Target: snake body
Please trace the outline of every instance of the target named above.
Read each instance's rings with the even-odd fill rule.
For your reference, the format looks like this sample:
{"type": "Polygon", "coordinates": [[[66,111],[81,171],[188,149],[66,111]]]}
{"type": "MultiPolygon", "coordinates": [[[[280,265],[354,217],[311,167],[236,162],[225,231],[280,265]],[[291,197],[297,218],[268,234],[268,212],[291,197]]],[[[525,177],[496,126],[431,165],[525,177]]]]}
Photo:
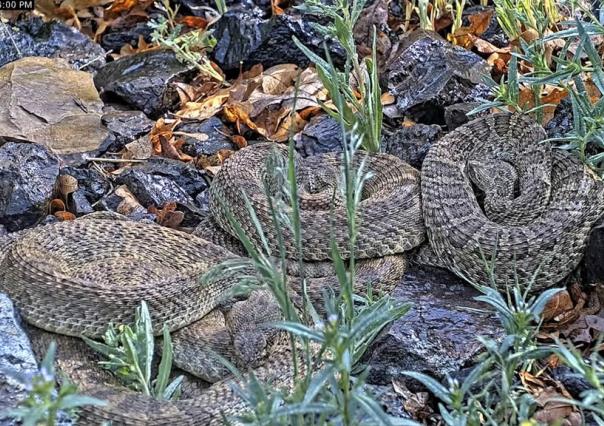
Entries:
{"type": "Polygon", "coordinates": [[[440,263],[461,276],[479,284],[494,284],[504,291],[517,280],[522,283],[532,283],[532,290],[536,291],[556,285],[580,263],[590,230],[604,211],[604,189],[601,181],[569,153],[552,149],[546,138],[544,129],[525,116],[501,113],[477,119],[449,133],[430,149],[424,161],[421,178],[423,213],[430,245],[440,263]]]}
{"type": "MultiPolygon", "coordinates": [[[[98,424],[108,420],[114,425],[163,424],[219,424],[224,416],[240,413],[247,406],[232,389],[232,380],[219,381],[201,393],[193,393],[176,402],[160,401],[124,389],[97,371],[96,357],[83,349],[79,340],[69,336],[100,337],[109,323],[131,323],[135,309],[144,299],[148,304],[156,336],[164,323],[173,332],[177,364],[192,373],[207,361],[198,349],[200,337],[224,333],[213,318],[221,304],[237,283],[237,278],[229,277],[203,282],[199,278],[222,261],[235,258],[236,254],[201,237],[149,224],[95,217],[36,227],[0,241],[0,291],[8,293],[28,323],[43,330],[37,333],[41,340],[53,338],[59,342],[59,368],[87,394],[108,401],[107,407],[83,407],[80,422],[84,424],[98,424]]],[[[359,218],[360,234],[371,231],[369,237],[363,236],[357,244],[360,259],[357,269],[357,290],[364,290],[368,284],[387,292],[402,275],[406,264],[403,252],[419,244],[424,238],[419,191],[419,173],[396,158],[383,154],[364,156],[370,175],[363,191],[359,218]],[[372,239],[378,231],[388,231],[380,241],[372,239]],[[408,230],[396,225],[402,220],[408,223],[408,230]]],[[[278,195],[279,187],[270,197],[262,196],[263,177],[271,174],[271,165],[265,162],[275,145],[263,144],[242,150],[226,162],[212,184],[212,219],[233,233],[225,217],[224,205],[228,205],[258,248],[262,246],[240,194],[251,201],[272,249],[276,250],[276,228],[272,226],[269,203],[278,195]],[[217,193],[226,204],[216,204],[217,193]]],[[[305,248],[303,260],[322,261],[330,258],[329,239],[334,238],[344,258],[349,257],[346,223],[340,201],[335,201],[336,222],[329,221],[334,191],[325,188],[337,188],[341,162],[339,155],[326,155],[305,165],[299,160],[297,165],[302,190],[300,196],[303,224],[309,231],[303,235],[305,248]]],[[[295,380],[287,347],[272,352],[266,364],[253,369],[259,380],[272,380],[277,387],[292,387],[295,380]]],[[[266,305],[253,301],[244,309],[237,309],[239,321],[230,321],[232,327],[239,328],[247,321],[250,328],[267,314],[266,305]]],[[[326,287],[336,287],[335,277],[313,276],[308,281],[309,296],[319,303],[326,287]]],[[[290,235],[285,235],[288,255],[296,258],[295,246],[290,235]]],[[[301,282],[293,277],[290,283],[293,290],[300,290],[301,282]]],[[[284,160],[288,152],[277,146],[277,156],[284,160]]],[[[242,334],[240,346],[246,347],[248,335],[242,334]]]]}
{"type": "MultiPolygon", "coordinates": [[[[187,371],[196,373],[196,344],[216,332],[233,344],[213,315],[236,283],[233,276],[203,284],[198,278],[220,262],[237,257],[237,231],[227,218],[235,217],[257,249],[266,249],[277,256],[282,245],[290,258],[314,263],[330,260],[332,240],[344,258],[350,256],[345,200],[340,190],[342,157],[333,153],[295,162],[302,231],[302,252],[298,252],[294,236],[288,226],[274,226],[271,204],[282,203],[286,212],[292,211],[277,170],[287,161],[287,149],[273,144],[259,144],[239,151],[225,163],[211,185],[210,204],[212,219],[223,231],[202,230],[192,235],[148,224],[92,218],[37,227],[0,240],[0,291],[8,293],[29,323],[56,334],[38,332],[42,342],[51,338],[59,339],[59,368],[76,382],[85,393],[109,401],[106,407],[84,407],[80,421],[87,425],[109,420],[115,425],[214,424],[222,422],[223,416],[244,412],[246,405],[233,390],[231,380],[220,381],[201,392],[185,392],[183,399],[173,402],[159,401],[121,388],[96,367],[96,359],[75,336],[99,337],[109,322],[128,324],[141,300],[148,302],[156,334],[165,323],[174,334],[176,357],[187,371]],[[229,250],[211,242],[227,237],[229,250]],[[259,233],[256,224],[260,223],[265,234],[259,233]]],[[[496,284],[503,289],[519,275],[522,280],[535,274],[534,290],[555,285],[578,264],[591,226],[604,210],[602,184],[571,156],[550,149],[539,126],[519,116],[495,115],[472,122],[453,131],[432,147],[424,162],[420,192],[419,173],[398,159],[385,154],[361,154],[354,158],[355,169],[362,165],[370,172],[361,195],[357,217],[359,236],[354,250],[359,260],[358,283],[385,287],[386,291],[402,276],[405,267],[404,252],[421,244],[427,233],[432,249],[447,268],[482,284],[489,278],[482,258],[496,259],[496,284]]],[[[272,379],[275,386],[291,387],[295,379],[286,347],[279,349],[254,373],[262,380],[272,379]]],[[[255,301],[237,310],[251,324],[271,309],[255,301]]],[[[333,277],[310,277],[310,296],[319,301],[324,287],[337,285],[333,277]]],[[[294,278],[291,287],[299,290],[300,282],[294,278]]]]}

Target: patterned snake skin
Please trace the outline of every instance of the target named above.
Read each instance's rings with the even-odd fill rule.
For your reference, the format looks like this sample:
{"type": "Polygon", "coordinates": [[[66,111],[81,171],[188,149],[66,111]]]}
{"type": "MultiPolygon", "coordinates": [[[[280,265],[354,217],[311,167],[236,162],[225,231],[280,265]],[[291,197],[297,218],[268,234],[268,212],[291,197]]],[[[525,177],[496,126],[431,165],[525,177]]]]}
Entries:
{"type": "Polygon", "coordinates": [[[423,163],[421,179],[423,213],[430,245],[439,262],[459,275],[477,283],[488,284],[490,280],[487,266],[494,259],[494,282],[503,291],[518,278],[521,283],[533,282],[532,291],[557,285],[580,263],[590,230],[604,211],[604,185],[592,173],[570,154],[552,149],[546,138],[544,129],[523,115],[495,114],[475,120],[449,133],[430,149],[423,163]]]}
{"type": "MultiPolygon", "coordinates": [[[[212,336],[229,346],[229,342],[242,348],[249,346],[248,333],[232,337],[225,333],[226,322],[236,329],[246,323],[251,330],[259,320],[272,315],[266,304],[254,299],[246,305],[234,305],[232,319],[222,323],[217,310],[237,283],[236,276],[205,283],[198,278],[224,260],[235,258],[235,254],[200,237],[150,224],[96,217],[41,226],[0,239],[0,289],[11,297],[27,322],[35,327],[34,346],[44,347],[51,338],[58,342],[58,367],[85,393],[107,401],[107,406],[82,408],[80,424],[98,424],[110,420],[113,425],[222,424],[223,416],[241,413],[247,407],[232,389],[232,379],[217,382],[202,392],[190,392],[176,402],[159,401],[123,389],[97,367],[97,358],[75,336],[100,337],[109,323],[129,323],[142,299],[148,303],[156,335],[165,323],[172,332],[177,366],[194,373],[213,364],[199,348],[202,340],[212,336]]],[[[419,191],[419,173],[398,159],[384,154],[367,156],[367,168],[372,173],[362,194],[358,251],[363,259],[358,262],[357,281],[360,291],[370,284],[378,291],[388,291],[403,274],[406,263],[403,252],[418,245],[424,238],[419,191]]],[[[339,174],[340,161],[335,154],[297,164],[302,189],[300,197],[304,230],[305,260],[329,260],[329,237],[333,234],[344,256],[348,255],[346,222],[343,210],[336,199],[335,222],[330,222],[330,205],[339,174]]],[[[274,249],[276,236],[268,208],[269,198],[262,196],[262,177],[268,174],[265,161],[274,146],[283,157],[287,151],[271,143],[242,150],[226,162],[212,184],[212,219],[232,232],[224,217],[223,207],[216,204],[215,197],[218,193],[255,242],[259,244],[242,200],[241,191],[250,199],[274,249]]],[[[270,353],[267,363],[253,370],[260,380],[273,380],[276,386],[292,387],[294,379],[290,355],[284,346],[270,353]]],[[[326,287],[335,285],[334,277],[312,277],[309,281],[310,297],[319,302],[326,287]]],[[[201,377],[216,379],[224,372],[217,367],[201,377]]],[[[301,285],[293,277],[290,281],[294,290],[301,285]]],[[[286,244],[292,249],[291,236],[286,234],[286,244]]]]}

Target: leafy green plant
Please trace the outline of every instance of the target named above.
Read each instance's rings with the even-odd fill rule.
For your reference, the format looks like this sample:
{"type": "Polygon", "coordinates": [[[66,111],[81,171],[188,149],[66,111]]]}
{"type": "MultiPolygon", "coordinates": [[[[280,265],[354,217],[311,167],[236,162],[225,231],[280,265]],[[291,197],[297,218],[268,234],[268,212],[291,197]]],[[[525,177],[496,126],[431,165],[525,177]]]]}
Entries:
{"type": "MultiPolygon", "coordinates": [[[[361,198],[363,184],[368,177],[362,166],[355,170],[352,166],[352,157],[363,154],[357,151],[361,143],[361,137],[343,131],[348,142],[343,157],[341,194],[346,204],[351,257],[345,263],[333,243],[332,255],[340,290],[326,289],[322,309],[318,309],[307,296],[302,262],[300,277],[304,303],[299,313],[291,298],[291,285],[285,272],[286,252],[282,233],[278,235],[279,251],[275,253],[271,251],[261,225],[250,203],[246,203],[256,233],[263,243],[261,247],[255,247],[240,225],[228,214],[237,235],[247,249],[250,260],[236,259],[225,263],[211,273],[220,276],[226,273],[240,273],[251,266],[256,272],[256,283],[251,275],[247,286],[266,286],[271,290],[284,313],[285,321],[276,325],[289,333],[291,344],[291,360],[295,373],[295,388],[288,392],[260,382],[253,374],[245,386],[237,390],[253,409],[248,413],[239,417],[237,421],[246,424],[335,424],[354,425],[362,420],[377,424],[391,424],[394,420],[386,415],[364,385],[364,375],[359,361],[371,342],[383,327],[404,315],[410,306],[387,297],[375,299],[369,289],[366,295],[355,294],[354,249],[358,226],[356,210],[361,198]]],[[[265,177],[265,190],[269,196],[271,214],[277,230],[288,229],[294,237],[296,249],[301,252],[301,231],[294,157],[294,144],[290,142],[288,160],[285,164],[276,157],[270,159],[266,169],[274,171],[274,175],[265,177]]],[[[397,422],[397,424],[416,424],[411,422],[397,422]]]]}
{"type": "Polygon", "coordinates": [[[76,386],[64,379],[58,391],[55,388],[57,379],[54,365],[56,350],[56,343],[52,341],[40,366],[39,373],[30,376],[8,370],[3,372],[24,386],[28,393],[27,397],[20,403],[18,407],[4,412],[0,412],[0,418],[11,418],[20,422],[25,426],[34,426],[39,425],[54,426],[58,421],[61,412],[75,418],[79,407],[90,405],[101,406],[106,403],[98,399],[78,394],[76,386]]]}
{"type": "Polygon", "coordinates": [[[535,31],[539,37],[543,37],[548,29],[552,27],[560,18],[557,3],[553,0],[494,0],[498,22],[505,33],[510,39],[518,39],[524,31],[529,30],[535,31]]]}
{"type": "Polygon", "coordinates": [[[216,7],[220,15],[224,15],[228,10],[228,8],[225,0],[215,0],[216,7]]]}
{"type": "Polygon", "coordinates": [[[164,15],[155,20],[150,20],[148,24],[153,30],[151,38],[154,43],[158,43],[162,47],[173,50],[178,60],[182,62],[196,67],[199,71],[208,75],[220,82],[224,82],[224,78],[219,72],[215,70],[205,53],[216,45],[216,41],[211,35],[211,31],[201,30],[195,30],[187,32],[183,32],[183,26],[177,23],[176,18],[179,7],[172,8],[169,0],[161,0],[161,2],[156,2],[155,7],[162,11],[164,15]]]}
{"type": "Polygon", "coordinates": [[[127,386],[146,395],[162,400],[177,399],[180,393],[180,387],[183,379],[181,375],[169,383],[173,356],[173,348],[169,332],[165,325],[163,329],[163,343],[161,360],[156,379],[152,380],[152,369],[154,349],[154,339],[151,319],[147,305],[143,300],[137,309],[133,326],[120,325],[117,330],[110,324],[104,336],[105,344],[83,337],[84,341],[96,351],[107,357],[107,361],[101,361],[100,365],[111,371],[127,386]]]}
{"type": "MultiPolygon", "coordinates": [[[[580,401],[563,399],[562,402],[568,403],[576,406],[585,411],[591,412],[593,420],[600,426],[604,425],[604,358],[595,348],[588,359],[585,359],[579,351],[573,347],[567,347],[560,342],[557,342],[556,352],[562,361],[570,367],[575,372],[576,376],[583,378],[592,388],[582,392],[580,401]]],[[[601,338],[596,347],[597,349],[601,344],[601,338]]]]}
{"type": "Polygon", "coordinates": [[[508,74],[499,84],[490,79],[486,83],[490,85],[493,100],[484,102],[471,113],[492,109],[507,110],[528,113],[535,113],[537,121],[541,121],[544,107],[551,105],[541,103],[542,89],[546,86],[553,86],[568,93],[573,113],[573,127],[567,134],[548,140],[555,143],[558,147],[575,153],[580,160],[600,176],[604,176],[604,69],[602,65],[602,59],[592,41],[593,36],[604,35],[604,26],[596,22],[584,22],[577,19],[563,24],[568,28],[551,35],[537,38],[532,43],[520,42],[520,50],[514,53],[508,65],[508,74]],[[557,56],[552,58],[553,67],[549,64],[545,56],[546,45],[556,39],[563,39],[567,41],[557,56]],[[532,105],[520,102],[520,92],[525,87],[530,88],[534,101],[532,105]],[[520,59],[534,68],[530,73],[520,74],[518,69],[520,59]],[[585,85],[593,81],[593,89],[590,93],[585,85]],[[574,43],[574,54],[570,50],[570,45],[574,43]]]}
{"type": "MultiPolygon", "coordinates": [[[[427,375],[415,372],[405,372],[404,374],[421,382],[440,400],[439,411],[446,425],[481,425],[520,424],[524,421],[531,421],[533,415],[538,406],[533,398],[520,384],[518,373],[522,371],[530,371],[534,362],[551,354],[552,350],[538,345],[536,339],[540,323],[540,316],[548,300],[561,290],[555,288],[544,291],[538,296],[529,296],[530,283],[524,289],[520,282],[515,282],[506,298],[492,286],[474,285],[483,294],[475,299],[490,305],[496,312],[504,331],[504,337],[499,341],[490,338],[478,337],[485,350],[477,364],[463,382],[447,378],[448,384],[444,385],[427,375]]],[[[491,267],[490,272],[493,279],[495,271],[491,267]]]]}
{"type": "Polygon", "coordinates": [[[301,8],[308,13],[319,15],[332,21],[329,25],[322,25],[316,24],[318,31],[324,36],[338,41],[343,46],[346,56],[343,73],[331,62],[326,48],[327,60],[314,53],[294,37],[294,42],[310,60],[314,63],[322,83],[326,87],[333,102],[336,106],[336,110],[323,103],[320,104],[328,114],[344,124],[348,131],[355,127],[362,140],[362,145],[365,150],[372,152],[376,152],[380,150],[383,115],[376,55],[375,34],[373,38],[372,57],[361,60],[357,54],[353,31],[356,23],[363,9],[366,0],[336,0],[332,3],[328,3],[317,0],[307,0],[301,8]]]}

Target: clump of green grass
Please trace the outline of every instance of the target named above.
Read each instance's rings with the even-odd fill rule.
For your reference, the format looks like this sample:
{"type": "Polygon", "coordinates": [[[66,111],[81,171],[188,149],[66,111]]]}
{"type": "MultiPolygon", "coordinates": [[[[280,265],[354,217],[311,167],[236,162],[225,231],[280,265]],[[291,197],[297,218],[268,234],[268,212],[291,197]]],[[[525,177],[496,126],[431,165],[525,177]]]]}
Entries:
{"type": "Polygon", "coordinates": [[[557,88],[567,93],[571,103],[573,116],[573,129],[563,136],[549,139],[560,148],[571,151],[585,164],[602,177],[604,176],[604,71],[602,60],[591,38],[604,35],[604,27],[588,10],[583,13],[592,20],[586,23],[578,19],[558,24],[565,29],[548,35],[546,31],[558,17],[557,12],[550,10],[556,6],[544,1],[534,1],[516,9],[511,7],[517,3],[511,0],[502,0],[498,3],[497,14],[503,29],[511,36],[517,36],[519,22],[535,30],[540,35],[533,41],[528,43],[520,38],[520,45],[518,51],[514,52],[508,66],[507,76],[497,83],[492,80],[486,81],[492,88],[493,100],[484,103],[471,113],[477,113],[488,109],[511,110],[535,115],[538,122],[542,121],[544,107],[553,105],[541,103],[542,92],[546,86],[557,88]],[[548,44],[557,39],[562,39],[566,42],[557,55],[548,60],[546,53],[548,44]],[[533,104],[522,103],[520,93],[526,87],[532,92],[533,104]],[[530,73],[521,74],[518,70],[520,60],[534,68],[530,73]],[[593,82],[592,96],[588,95],[587,82],[593,82]]]}
{"type": "MultiPolygon", "coordinates": [[[[592,388],[582,392],[578,401],[565,399],[560,401],[571,404],[591,414],[593,421],[600,426],[604,425],[604,357],[596,350],[593,351],[588,359],[585,359],[579,351],[573,347],[567,347],[558,341],[555,350],[559,358],[575,372],[576,376],[584,379],[592,388]]],[[[600,348],[602,344],[602,336],[595,346],[600,348]]]]}
{"type": "MultiPolygon", "coordinates": [[[[224,82],[224,78],[220,73],[216,71],[207,57],[206,52],[211,49],[216,45],[216,41],[211,35],[211,31],[203,30],[195,30],[187,32],[183,32],[183,25],[177,23],[177,15],[179,6],[172,8],[169,0],[161,0],[161,2],[156,2],[154,6],[165,14],[156,19],[149,21],[148,25],[153,29],[151,36],[152,41],[159,44],[162,47],[171,49],[175,54],[178,60],[184,63],[189,64],[195,67],[201,72],[210,76],[220,82],[224,82]]],[[[226,8],[223,1],[218,1],[217,4],[222,5],[226,8]]]]}
{"type": "Polygon", "coordinates": [[[530,296],[531,282],[524,286],[519,282],[512,283],[506,297],[496,290],[494,284],[495,268],[488,268],[492,282],[489,286],[472,284],[483,294],[475,299],[490,305],[496,313],[504,331],[503,338],[498,340],[478,337],[485,350],[476,365],[462,382],[448,377],[444,384],[425,374],[408,371],[403,374],[424,384],[439,401],[438,409],[444,423],[451,426],[470,425],[536,425],[540,423],[534,417],[540,406],[535,399],[521,384],[519,373],[537,371],[540,367],[539,362],[554,353],[589,383],[593,389],[584,392],[579,401],[559,398],[559,402],[573,405],[592,414],[594,420],[604,425],[601,418],[604,413],[604,360],[595,350],[590,360],[585,360],[577,350],[567,348],[559,342],[555,347],[538,343],[537,336],[541,322],[541,315],[549,299],[563,289],[556,288],[550,289],[538,295],[530,296]]]}
{"type": "MultiPolygon", "coordinates": [[[[364,155],[358,151],[362,141],[361,137],[343,130],[347,141],[343,156],[341,175],[341,196],[346,204],[351,257],[344,262],[334,242],[331,254],[339,286],[337,291],[326,289],[322,309],[317,308],[307,296],[304,274],[304,263],[300,261],[303,307],[298,311],[292,301],[285,265],[287,257],[283,236],[286,229],[293,235],[298,253],[302,253],[300,215],[294,157],[294,144],[290,142],[288,159],[285,163],[277,157],[270,158],[267,170],[273,170],[275,175],[266,177],[265,185],[275,229],[282,230],[278,236],[279,251],[275,253],[271,251],[261,225],[250,203],[246,202],[251,221],[255,227],[254,231],[264,243],[261,247],[255,247],[240,225],[227,214],[239,238],[247,249],[250,259],[237,259],[225,263],[212,273],[220,275],[226,273],[238,273],[251,267],[256,271],[256,278],[249,277],[248,287],[266,286],[270,289],[284,313],[285,320],[275,325],[289,333],[291,346],[291,361],[295,378],[295,387],[288,391],[277,389],[251,375],[246,385],[237,390],[252,409],[236,419],[245,424],[332,424],[355,425],[363,421],[375,424],[391,424],[393,419],[387,416],[364,385],[364,370],[359,361],[372,341],[383,327],[401,317],[408,311],[409,305],[395,300],[387,296],[376,299],[369,288],[366,295],[355,294],[354,247],[358,231],[357,210],[364,182],[369,177],[362,166],[356,170],[352,167],[354,155],[364,155]]],[[[416,424],[411,422],[397,420],[396,424],[416,424]]]]}
{"type": "Polygon", "coordinates": [[[163,329],[163,343],[161,360],[156,378],[152,381],[152,369],[154,349],[154,338],[151,320],[148,308],[144,301],[136,311],[134,325],[120,325],[117,329],[110,323],[104,337],[105,344],[83,337],[84,341],[96,351],[103,355],[108,359],[99,363],[102,367],[111,371],[127,387],[160,400],[171,400],[179,398],[183,377],[179,376],[170,383],[169,380],[172,366],[173,350],[169,331],[165,325],[163,329]]]}
{"type": "Polygon", "coordinates": [[[315,25],[322,36],[338,41],[347,55],[343,70],[339,70],[332,62],[326,49],[326,60],[314,53],[294,37],[294,42],[311,61],[316,68],[322,83],[327,89],[336,109],[320,103],[327,113],[344,124],[347,130],[351,131],[354,127],[361,140],[362,147],[367,151],[376,152],[380,150],[383,115],[376,54],[375,29],[371,58],[360,59],[356,49],[353,30],[367,0],[336,0],[332,2],[325,2],[318,0],[307,0],[300,8],[308,13],[318,15],[331,20],[328,25],[315,25]]]}
{"type": "Polygon", "coordinates": [[[24,386],[28,393],[27,397],[15,408],[4,412],[0,412],[0,418],[11,418],[19,422],[24,426],[33,426],[40,425],[53,426],[59,422],[59,414],[64,413],[73,419],[77,418],[77,411],[79,407],[94,405],[99,406],[105,405],[104,401],[79,394],[76,386],[65,379],[62,380],[62,385],[56,390],[57,378],[54,365],[56,352],[56,343],[52,341],[40,366],[39,372],[31,377],[10,370],[2,372],[24,386]]]}

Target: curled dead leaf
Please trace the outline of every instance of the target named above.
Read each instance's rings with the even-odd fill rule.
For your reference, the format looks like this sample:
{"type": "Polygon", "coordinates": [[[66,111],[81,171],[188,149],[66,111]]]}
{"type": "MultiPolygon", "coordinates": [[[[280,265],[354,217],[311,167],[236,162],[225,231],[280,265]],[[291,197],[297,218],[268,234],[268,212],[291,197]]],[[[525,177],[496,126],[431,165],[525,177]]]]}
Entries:
{"type": "Polygon", "coordinates": [[[65,211],[58,211],[54,213],[54,216],[60,220],[61,221],[69,221],[74,220],[77,218],[76,217],[73,213],[65,211]]]}
{"type": "Polygon", "coordinates": [[[241,149],[247,146],[248,144],[246,139],[242,136],[238,135],[235,135],[231,137],[231,139],[239,149],[241,149]]]}

